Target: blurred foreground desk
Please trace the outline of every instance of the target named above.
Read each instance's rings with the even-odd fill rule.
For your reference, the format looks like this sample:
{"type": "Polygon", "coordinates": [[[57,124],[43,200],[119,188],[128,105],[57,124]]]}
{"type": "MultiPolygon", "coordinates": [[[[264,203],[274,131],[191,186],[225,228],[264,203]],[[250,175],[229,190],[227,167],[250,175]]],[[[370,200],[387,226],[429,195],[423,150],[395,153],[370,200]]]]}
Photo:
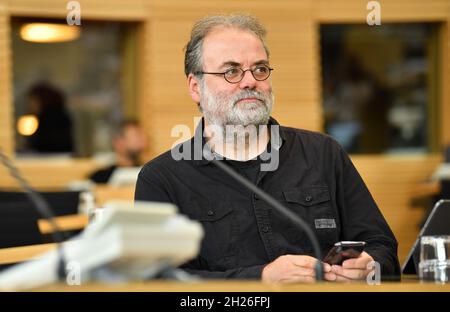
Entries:
{"type": "MultiPolygon", "coordinates": [[[[265,284],[257,281],[233,280],[221,280],[214,281],[208,280],[192,283],[186,283],[167,281],[162,281],[134,282],[122,284],[105,284],[94,282],[78,286],[69,286],[65,284],[60,284],[50,285],[36,290],[38,291],[77,292],[79,291],[84,292],[450,292],[450,282],[444,285],[429,283],[423,283],[417,280],[415,276],[403,276],[401,282],[384,282],[380,285],[369,285],[364,282],[347,283],[340,283],[326,282],[318,284],[272,285],[265,284]]],[[[0,264],[10,264],[25,261],[42,253],[56,248],[54,244],[39,245],[0,249],[0,264]]]]}
{"type": "Polygon", "coordinates": [[[365,283],[350,283],[346,284],[338,283],[303,284],[287,285],[270,285],[255,281],[206,281],[191,283],[187,283],[164,281],[134,282],[125,284],[107,285],[96,283],[91,283],[84,285],[77,286],[59,285],[53,285],[37,289],[37,291],[62,292],[75,292],[79,291],[86,292],[450,292],[450,284],[441,285],[429,283],[422,283],[411,278],[405,278],[402,282],[390,283],[383,283],[379,285],[370,286],[365,283]]]}
{"type": "Polygon", "coordinates": [[[15,247],[7,248],[0,249],[0,265],[19,263],[25,261],[49,251],[56,248],[55,244],[52,243],[48,244],[40,244],[36,245],[15,247]]]}
{"type": "MultiPolygon", "coordinates": [[[[80,215],[71,215],[59,216],[54,218],[56,223],[61,231],[67,231],[80,230],[84,229],[87,225],[89,221],[87,216],[79,214],[80,215]]],[[[45,219],[38,220],[38,225],[39,229],[42,234],[51,234],[54,230],[49,221],[45,219]]]]}

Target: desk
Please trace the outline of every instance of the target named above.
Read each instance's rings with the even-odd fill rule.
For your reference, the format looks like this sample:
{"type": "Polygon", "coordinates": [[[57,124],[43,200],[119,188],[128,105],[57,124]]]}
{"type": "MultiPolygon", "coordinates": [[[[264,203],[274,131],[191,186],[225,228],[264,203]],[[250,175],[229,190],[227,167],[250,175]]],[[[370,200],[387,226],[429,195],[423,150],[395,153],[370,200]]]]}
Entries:
{"type": "MultiPolygon", "coordinates": [[[[84,229],[87,225],[89,221],[88,216],[79,214],[81,215],[73,215],[59,216],[54,218],[55,222],[61,231],[67,231],[80,230],[84,229]]],[[[49,234],[53,233],[53,228],[48,220],[44,219],[38,220],[38,225],[39,229],[42,234],[49,234]]]]}
{"type": "MultiPolygon", "coordinates": [[[[166,281],[135,282],[124,284],[111,284],[91,283],[79,286],[55,285],[40,288],[39,291],[60,291],[64,292],[79,291],[93,292],[98,291],[114,292],[118,291],[147,292],[155,292],[159,291],[170,292],[220,292],[224,291],[231,292],[249,292],[253,291],[274,292],[338,292],[342,291],[355,292],[418,292],[439,291],[450,292],[450,283],[443,285],[428,283],[422,283],[417,280],[415,276],[403,276],[401,282],[384,282],[380,285],[369,286],[364,282],[358,282],[346,284],[326,282],[319,284],[272,285],[270,285],[255,281],[238,281],[234,280],[220,281],[207,281],[191,283],[185,283],[166,281]]],[[[37,245],[0,249],[0,264],[14,263],[24,261],[55,248],[55,244],[37,245]]]]}
{"type": "MultiPolygon", "coordinates": [[[[135,282],[123,284],[111,284],[91,283],[79,286],[69,286],[64,284],[52,285],[38,289],[38,291],[58,291],[65,292],[80,291],[87,292],[96,291],[117,292],[115,291],[150,292],[155,292],[159,291],[168,292],[220,292],[224,291],[231,292],[337,292],[345,291],[352,292],[418,292],[439,291],[450,292],[450,283],[443,285],[428,283],[422,283],[417,280],[415,276],[404,276],[401,282],[384,282],[380,285],[369,286],[364,282],[358,282],[347,284],[326,282],[318,284],[273,285],[270,285],[255,281],[238,281],[234,280],[206,281],[191,283],[185,283],[166,281],[135,282]]],[[[51,250],[55,248],[55,244],[44,244],[40,245],[28,246],[0,249],[0,264],[5,264],[19,262],[27,260],[44,252],[51,250]]]]}
{"type": "Polygon", "coordinates": [[[450,292],[450,284],[440,285],[431,283],[422,283],[412,278],[407,278],[401,282],[386,282],[375,286],[368,285],[364,282],[358,282],[346,284],[326,282],[322,283],[312,284],[276,285],[270,285],[255,281],[238,281],[234,280],[222,281],[207,281],[191,283],[186,283],[167,281],[134,282],[125,284],[108,285],[97,283],[91,283],[79,286],[57,285],[52,285],[38,289],[36,291],[63,292],[71,292],[75,291],[90,292],[95,292],[99,291],[104,292],[344,292],[446,292],[450,292]]]}
{"type": "Polygon", "coordinates": [[[29,260],[30,259],[53,249],[57,246],[52,243],[48,244],[42,244],[27,246],[16,247],[6,248],[0,249],[0,265],[17,263],[29,260]]]}
{"type": "Polygon", "coordinates": [[[100,207],[104,206],[108,201],[115,200],[124,200],[134,202],[134,197],[135,187],[134,185],[130,186],[125,186],[117,187],[106,185],[96,185],[94,191],[96,203],[97,206],[100,207]]]}

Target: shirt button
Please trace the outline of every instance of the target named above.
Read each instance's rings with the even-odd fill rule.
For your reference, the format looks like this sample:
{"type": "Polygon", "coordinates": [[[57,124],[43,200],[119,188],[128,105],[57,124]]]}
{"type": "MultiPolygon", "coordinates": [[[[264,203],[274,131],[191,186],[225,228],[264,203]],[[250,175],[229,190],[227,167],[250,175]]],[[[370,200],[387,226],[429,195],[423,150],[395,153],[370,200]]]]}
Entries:
{"type": "Polygon", "coordinates": [[[254,201],[255,200],[259,200],[259,198],[257,194],[253,194],[254,201]]]}
{"type": "Polygon", "coordinates": [[[267,226],[263,226],[262,229],[263,232],[266,233],[269,231],[269,227],[267,226]]]}
{"type": "Polygon", "coordinates": [[[308,202],[310,202],[312,200],[312,196],[309,195],[305,197],[305,201],[308,202]]]}
{"type": "Polygon", "coordinates": [[[207,212],[208,217],[209,216],[213,216],[215,214],[214,211],[210,210],[207,212]]]}

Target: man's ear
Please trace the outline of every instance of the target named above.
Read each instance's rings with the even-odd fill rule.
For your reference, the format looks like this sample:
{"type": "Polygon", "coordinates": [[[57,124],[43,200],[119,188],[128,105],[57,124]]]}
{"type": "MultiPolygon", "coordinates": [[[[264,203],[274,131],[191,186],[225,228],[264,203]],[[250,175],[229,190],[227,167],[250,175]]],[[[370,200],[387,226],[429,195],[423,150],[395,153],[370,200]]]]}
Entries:
{"type": "Polygon", "coordinates": [[[198,104],[200,101],[201,96],[200,95],[200,87],[199,82],[197,77],[196,77],[191,73],[190,73],[187,78],[188,84],[189,93],[193,101],[198,104]]]}

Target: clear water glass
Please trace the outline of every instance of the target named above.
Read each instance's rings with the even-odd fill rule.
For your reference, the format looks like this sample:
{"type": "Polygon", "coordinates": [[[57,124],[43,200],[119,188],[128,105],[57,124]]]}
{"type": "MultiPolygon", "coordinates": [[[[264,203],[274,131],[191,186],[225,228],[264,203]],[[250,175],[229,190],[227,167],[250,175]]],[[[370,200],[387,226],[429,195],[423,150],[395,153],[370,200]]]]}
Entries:
{"type": "Polygon", "coordinates": [[[421,248],[420,251],[419,274],[419,278],[424,281],[428,281],[438,283],[448,283],[450,274],[450,234],[445,236],[422,236],[420,244],[421,248]]]}

